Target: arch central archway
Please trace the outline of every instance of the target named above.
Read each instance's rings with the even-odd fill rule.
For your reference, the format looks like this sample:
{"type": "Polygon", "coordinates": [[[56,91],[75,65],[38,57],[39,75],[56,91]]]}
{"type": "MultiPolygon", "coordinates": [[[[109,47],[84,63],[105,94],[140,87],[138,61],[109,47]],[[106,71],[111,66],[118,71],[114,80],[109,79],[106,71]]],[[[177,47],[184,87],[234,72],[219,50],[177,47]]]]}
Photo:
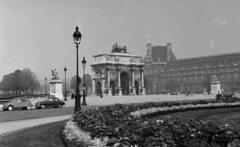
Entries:
{"type": "Polygon", "coordinates": [[[121,82],[122,94],[125,95],[129,95],[129,82],[130,78],[129,80],[129,74],[126,72],[121,72],[120,76],[121,78],[121,82]]]}
{"type": "Polygon", "coordinates": [[[136,91],[136,95],[139,95],[139,85],[138,81],[133,82],[135,83],[134,86],[135,84],[136,91]]]}
{"type": "Polygon", "coordinates": [[[112,81],[110,82],[110,86],[112,90],[112,95],[115,95],[115,83],[116,82],[112,81]]]}
{"type": "Polygon", "coordinates": [[[101,82],[98,81],[97,84],[97,95],[100,96],[102,91],[101,90],[101,82]]]}

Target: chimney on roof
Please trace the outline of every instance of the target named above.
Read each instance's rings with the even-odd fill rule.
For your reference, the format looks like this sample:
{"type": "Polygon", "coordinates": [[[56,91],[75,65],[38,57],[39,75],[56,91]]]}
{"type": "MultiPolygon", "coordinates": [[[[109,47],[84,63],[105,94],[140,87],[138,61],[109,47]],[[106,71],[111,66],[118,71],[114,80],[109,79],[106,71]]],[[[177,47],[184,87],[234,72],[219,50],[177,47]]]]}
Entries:
{"type": "Polygon", "coordinates": [[[167,45],[167,49],[170,49],[171,51],[171,43],[167,43],[166,47],[167,45]]]}
{"type": "Polygon", "coordinates": [[[149,42],[146,46],[148,51],[148,49],[151,49],[152,44],[150,43],[149,42]]]}

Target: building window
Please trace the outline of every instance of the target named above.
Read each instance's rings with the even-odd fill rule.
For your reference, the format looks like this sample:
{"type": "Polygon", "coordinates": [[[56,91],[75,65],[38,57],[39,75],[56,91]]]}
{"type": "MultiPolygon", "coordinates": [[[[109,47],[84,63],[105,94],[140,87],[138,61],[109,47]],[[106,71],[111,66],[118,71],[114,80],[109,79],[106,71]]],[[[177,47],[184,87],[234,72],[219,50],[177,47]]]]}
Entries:
{"type": "Polygon", "coordinates": [[[224,75],[221,75],[221,79],[225,78],[224,77],[224,75]]]}
{"type": "Polygon", "coordinates": [[[189,77],[190,82],[192,79],[192,77],[189,77]]]}
{"type": "Polygon", "coordinates": [[[235,74],[235,78],[238,78],[238,74],[235,74]]]}
{"type": "Polygon", "coordinates": [[[231,76],[232,75],[228,74],[228,78],[231,78],[231,76]]]}
{"type": "Polygon", "coordinates": [[[186,81],[186,78],[184,76],[184,81],[186,81]]]}
{"type": "Polygon", "coordinates": [[[196,75],[195,80],[198,80],[198,77],[196,75]]]}

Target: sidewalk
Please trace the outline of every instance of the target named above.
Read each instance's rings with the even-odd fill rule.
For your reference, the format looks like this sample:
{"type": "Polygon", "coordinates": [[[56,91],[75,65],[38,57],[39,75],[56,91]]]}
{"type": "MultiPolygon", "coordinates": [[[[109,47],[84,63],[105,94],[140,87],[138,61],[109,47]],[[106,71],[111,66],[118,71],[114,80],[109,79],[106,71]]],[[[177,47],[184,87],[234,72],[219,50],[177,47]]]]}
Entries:
{"type": "Polygon", "coordinates": [[[63,120],[68,119],[73,115],[65,115],[63,116],[47,117],[43,118],[33,119],[24,120],[12,121],[4,122],[0,122],[0,135],[4,133],[6,133],[12,131],[16,131],[20,129],[26,128],[38,125],[49,123],[63,120]]]}

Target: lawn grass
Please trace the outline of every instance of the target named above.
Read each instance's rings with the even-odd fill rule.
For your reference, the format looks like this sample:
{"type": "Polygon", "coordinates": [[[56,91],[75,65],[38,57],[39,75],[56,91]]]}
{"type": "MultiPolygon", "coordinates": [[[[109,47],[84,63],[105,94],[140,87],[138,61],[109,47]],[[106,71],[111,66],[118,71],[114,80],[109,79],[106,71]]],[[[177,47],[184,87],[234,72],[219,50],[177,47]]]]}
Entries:
{"type": "MultiPolygon", "coordinates": [[[[67,121],[68,120],[63,120],[65,121],[56,122],[39,126],[34,127],[9,135],[0,138],[0,146],[9,147],[34,147],[38,146],[45,147],[63,147],[65,146],[63,142],[62,141],[61,133],[64,126],[67,121]]],[[[200,120],[213,119],[213,121],[220,121],[219,119],[215,120],[212,118],[219,118],[228,117],[227,121],[234,123],[235,122],[230,119],[236,119],[236,117],[232,117],[231,118],[232,114],[238,116],[238,120],[240,120],[239,116],[240,108],[234,107],[235,108],[231,108],[209,109],[203,110],[189,111],[181,112],[164,115],[152,118],[152,120],[156,120],[167,116],[176,117],[174,116],[179,116],[181,120],[185,121],[185,118],[191,118],[195,120],[200,120]]],[[[240,128],[239,123],[238,126],[235,126],[240,128]]],[[[237,124],[240,121],[236,121],[237,124]]]]}
{"type": "Polygon", "coordinates": [[[3,147],[65,147],[65,145],[63,144],[61,136],[62,130],[65,124],[68,120],[63,120],[63,121],[51,123],[26,129],[27,130],[20,131],[10,135],[4,136],[0,138],[0,146],[3,147]]]}

